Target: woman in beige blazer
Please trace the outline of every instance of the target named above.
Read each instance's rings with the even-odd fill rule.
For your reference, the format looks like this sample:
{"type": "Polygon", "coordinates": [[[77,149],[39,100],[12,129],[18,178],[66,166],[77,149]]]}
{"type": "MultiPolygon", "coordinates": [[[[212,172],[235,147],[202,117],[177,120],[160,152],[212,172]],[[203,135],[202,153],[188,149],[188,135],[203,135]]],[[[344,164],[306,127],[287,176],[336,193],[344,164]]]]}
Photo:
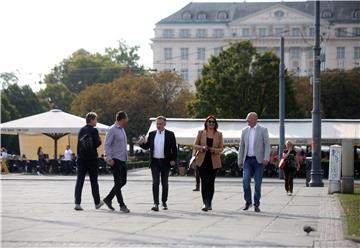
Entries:
{"type": "Polygon", "coordinates": [[[202,208],[202,211],[212,210],[212,201],[214,193],[214,187],[216,174],[218,169],[221,168],[221,161],[220,156],[223,149],[223,137],[221,132],[217,131],[218,125],[215,116],[208,116],[204,124],[204,130],[199,131],[196,139],[194,144],[194,148],[196,151],[196,156],[195,163],[198,167],[201,180],[201,190],[203,202],[204,204],[202,208]]]}

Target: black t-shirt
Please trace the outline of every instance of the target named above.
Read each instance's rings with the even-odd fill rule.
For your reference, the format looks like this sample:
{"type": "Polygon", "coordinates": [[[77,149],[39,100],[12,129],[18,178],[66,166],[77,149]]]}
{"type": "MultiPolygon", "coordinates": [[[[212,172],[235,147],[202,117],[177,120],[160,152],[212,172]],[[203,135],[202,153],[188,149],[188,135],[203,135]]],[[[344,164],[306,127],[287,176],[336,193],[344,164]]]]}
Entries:
{"type": "Polygon", "coordinates": [[[289,155],[288,156],[286,160],[286,166],[293,167],[291,168],[296,168],[297,166],[296,160],[296,156],[297,154],[295,150],[291,150],[289,154],[288,154],[288,150],[285,150],[284,153],[289,155]]]}

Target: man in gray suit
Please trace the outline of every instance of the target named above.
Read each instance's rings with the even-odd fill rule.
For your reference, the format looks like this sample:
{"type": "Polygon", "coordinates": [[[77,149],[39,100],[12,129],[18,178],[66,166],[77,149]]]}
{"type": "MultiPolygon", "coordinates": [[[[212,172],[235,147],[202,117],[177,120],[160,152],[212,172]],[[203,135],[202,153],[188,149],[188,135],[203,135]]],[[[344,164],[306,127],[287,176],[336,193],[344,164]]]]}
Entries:
{"type": "Polygon", "coordinates": [[[248,123],[248,127],[244,128],[242,132],[239,150],[238,163],[239,167],[243,167],[243,185],[245,204],[243,210],[248,210],[252,206],[251,181],[251,177],[254,176],[255,184],[254,204],[254,208],[255,212],[260,212],[261,185],[264,167],[268,164],[270,156],[270,148],[268,130],[256,123],[258,118],[256,112],[251,112],[247,115],[246,119],[248,123]]]}

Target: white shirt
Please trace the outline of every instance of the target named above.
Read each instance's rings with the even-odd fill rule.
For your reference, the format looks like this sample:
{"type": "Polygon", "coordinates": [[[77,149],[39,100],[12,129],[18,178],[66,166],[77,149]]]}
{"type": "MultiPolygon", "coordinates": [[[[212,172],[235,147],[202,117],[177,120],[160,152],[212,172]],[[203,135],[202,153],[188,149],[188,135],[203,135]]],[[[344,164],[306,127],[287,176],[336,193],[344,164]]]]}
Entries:
{"type": "Polygon", "coordinates": [[[257,125],[256,125],[252,128],[250,128],[249,133],[248,147],[247,156],[255,156],[255,151],[254,147],[255,145],[256,129],[257,125]]]}
{"type": "Polygon", "coordinates": [[[64,159],[65,161],[69,161],[72,160],[72,153],[73,153],[71,149],[66,150],[68,149],[66,149],[64,153],[64,159]]]}
{"type": "Polygon", "coordinates": [[[154,141],[154,146],[153,157],[158,159],[162,159],[165,158],[164,150],[165,136],[165,130],[159,131],[159,129],[156,133],[154,141]]]}

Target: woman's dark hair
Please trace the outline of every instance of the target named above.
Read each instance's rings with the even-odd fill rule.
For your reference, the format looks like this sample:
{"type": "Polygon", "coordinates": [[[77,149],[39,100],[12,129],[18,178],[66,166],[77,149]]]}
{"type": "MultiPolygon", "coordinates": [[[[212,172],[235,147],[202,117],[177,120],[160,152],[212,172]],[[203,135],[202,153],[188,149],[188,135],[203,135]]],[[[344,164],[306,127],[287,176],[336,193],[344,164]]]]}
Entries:
{"type": "Polygon", "coordinates": [[[116,120],[119,121],[120,121],[127,118],[127,113],[123,111],[118,111],[120,112],[117,112],[116,116],[116,120]]]}
{"type": "Polygon", "coordinates": [[[38,156],[39,155],[40,151],[42,148],[43,147],[39,146],[37,152],[38,156]]]}
{"type": "Polygon", "coordinates": [[[214,130],[217,131],[218,125],[217,121],[215,117],[216,116],[211,115],[207,117],[204,124],[204,130],[207,130],[207,122],[211,119],[213,119],[215,124],[214,130]]]}

